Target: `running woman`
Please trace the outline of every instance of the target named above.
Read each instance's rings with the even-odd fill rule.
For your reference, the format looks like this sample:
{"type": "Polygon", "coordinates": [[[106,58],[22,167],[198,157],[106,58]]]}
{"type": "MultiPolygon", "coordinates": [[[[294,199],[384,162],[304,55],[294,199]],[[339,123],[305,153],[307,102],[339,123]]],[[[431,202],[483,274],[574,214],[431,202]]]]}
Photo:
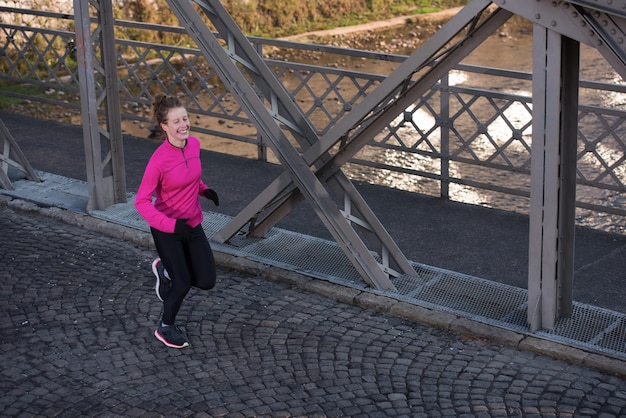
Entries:
{"type": "Polygon", "coordinates": [[[154,334],[166,346],[176,348],[188,347],[189,343],[183,331],[176,325],[175,320],[184,299],[192,286],[205,290],[213,289],[216,282],[216,267],[211,247],[201,225],[203,218],[199,197],[203,196],[219,206],[218,194],[203,182],[199,140],[189,135],[191,126],[187,111],[178,98],[159,94],[153,104],[153,115],[158,136],[164,140],[149,159],[136,196],[135,207],[149,225],[159,258],[153,261],[152,268],[156,278],[156,292],[163,305],[163,312],[154,334]]]}

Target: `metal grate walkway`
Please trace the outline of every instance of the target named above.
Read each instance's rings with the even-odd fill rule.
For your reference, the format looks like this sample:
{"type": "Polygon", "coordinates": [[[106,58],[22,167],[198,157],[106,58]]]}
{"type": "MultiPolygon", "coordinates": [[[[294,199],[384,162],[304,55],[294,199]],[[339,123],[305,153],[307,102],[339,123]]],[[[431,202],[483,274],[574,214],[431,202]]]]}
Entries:
{"type": "MultiPolygon", "coordinates": [[[[626,315],[618,312],[574,302],[572,317],[559,320],[554,330],[530,333],[526,321],[527,290],[418,263],[412,263],[418,276],[401,276],[393,280],[397,291],[384,291],[372,289],[361,278],[337,244],[333,242],[273,227],[263,239],[235,235],[228,244],[211,243],[214,249],[227,254],[245,256],[250,259],[338,284],[382,295],[425,307],[447,311],[480,322],[576,347],[610,355],[617,358],[626,359],[626,315]]],[[[87,196],[87,183],[43,172],[38,172],[43,182],[37,182],[22,180],[14,182],[15,190],[0,190],[0,193],[46,205],[83,213],[87,196]]],[[[149,231],[148,226],[133,207],[134,195],[128,194],[128,203],[113,205],[102,211],[92,211],[91,216],[143,231],[149,231]]],[[[230,216],[206,211],[203,227],[209,238],[230,221],[230,216]]]]}

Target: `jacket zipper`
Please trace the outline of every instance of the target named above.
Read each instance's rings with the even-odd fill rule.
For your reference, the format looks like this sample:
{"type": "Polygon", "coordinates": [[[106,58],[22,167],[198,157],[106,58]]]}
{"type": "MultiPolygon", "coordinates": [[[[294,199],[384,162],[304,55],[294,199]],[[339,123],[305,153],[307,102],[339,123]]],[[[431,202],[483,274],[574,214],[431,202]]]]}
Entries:
{"type": "Polygon", "coordinates": [[[184,149],[185,148],[181,148],[181,152],[185,162],[186,168],[189,168],[188,163],[188,161],[185,154],[184,149]]]}

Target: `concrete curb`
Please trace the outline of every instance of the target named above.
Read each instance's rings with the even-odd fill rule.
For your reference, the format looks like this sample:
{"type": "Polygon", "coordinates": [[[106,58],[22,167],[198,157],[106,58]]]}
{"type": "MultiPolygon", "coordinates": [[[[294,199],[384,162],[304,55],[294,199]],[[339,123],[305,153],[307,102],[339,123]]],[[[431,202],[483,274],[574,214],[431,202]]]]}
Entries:
{"type": "MultiPolygon", "coordinates": [[[[237,256],[214,250],[216,263],[222,267],[262,277],[269,280],[286,283],[303,290],[319,294],[337,301],[354,305],[381,313],[405,319],[409,321],[450,331],[461,336],[470,336],[474,338],[483,338],[493,343],[562,360],[626,378],[626,360],[612,357],[606,354],[589,351],[562,343],[476,321],[447,311],[432,309],[398,300],[391,297],[322,280],[255,261],[244,256],[237,256]]],[[[127,241],[149,248],[154,248],[151,235],[146,232],[95,218],[91,216],[54,207],[43,207],[31,202],[0,194],[0,204],[25,213],[35,213],[111,237],[127,241]]]]}

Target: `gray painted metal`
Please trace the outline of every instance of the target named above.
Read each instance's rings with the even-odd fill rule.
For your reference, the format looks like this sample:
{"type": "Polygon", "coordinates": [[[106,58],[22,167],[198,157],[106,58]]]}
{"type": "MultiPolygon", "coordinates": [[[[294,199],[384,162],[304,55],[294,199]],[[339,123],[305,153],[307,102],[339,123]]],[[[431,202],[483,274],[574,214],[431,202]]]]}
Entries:
{"type": "Polygon", "coordinates": [[[475,23],[477,13],[484,11],[479,3],[476,10],[463,10],[439,32],[442,36],[435,35],[385,79],[342,119],[337,122],[322,138],[304,153],[305,160],[310,163],[336,146],[337,150],[331,159],[326,161],[318,170],[318,175],[327,178],[335,175],[341,167],[368,143],[396,117],[417,100],[477,45],[487,36],[511,16],[505,12],[500,14],[502,20],[494,19],[490,22],[496,21],[495,26],[487,25],[475,30],[469,30],[465,38],[457,43],[460,48],[449,48],[455,52],[441,51],[462,29],[475,23]],[[416,82],[410,81],[413,74],[426,67],[426,73],[416,82]],[[439,51],[445,56],[430,67],[429,65],[439,51]]]}
{"type": "Polygon", "coordinates": [[[604,11],[609,14],[617,16],[626,17],[626,4],[623,0],[619,1],[611,0],[570,0],[569,3],[576,5],[584,6],[588,7],[593,10],[604,11]]]}
{"type": "MultiPolygon", "coordinates": [[[[535,22],[533,57],[533,143],[532,150],[529,261],[529,297],[528,320],[531,330],[554,329],[557,319],[572,314],[572,308],[576,189],[575,185],[577,128],[579,42],[586,42],[598,49],[623,77],[626,73],[626,53],[624,42],[624,21],[621,16],[611,16],[596,10],[586,10],[577,4],[547,2],[543,1],[533,2],[532,6],[519,2],[499,1],[497,3],[529,18],[535,22]]],[[[626,2],[621,2],[619,14],[623,13],[626,2]]],[[[617,11],[612,7],[602,7],[609,12],[617,11]]]]}
{"type": "Polygon", "coordinates": [[[13,186],[8,175],[8,171],[10,167],[16,168],[24,174],[28,180],[40,182],[41,181],[30,164],[19,146],[2,120],[0,118],[0,149],[2,149],[2,154],[0,154],[0,188],[14,190],[13,186]]]}
{"type": "MultiPolygon", "coordinates": [[[[289,130],[302,149],[307,150],[320,141],[317,132],[272,71],[267,66],[259,52],[250,45],[249,41],[237,26],[220,2],[204,2],[197,2],[223,38],[228,40],[227,48],[232,59],[240,63],[254,83],[255,87],[262,91],[270,107],[269,111],[278,122],[289,130]]],[[[343,205],[342,214],[349,222],[339,224],[345,227],[359,227],[361,232],[365,234],[368,241],[382,257],[381,269],[389,275],[414,274],[412,267],[375,215],[342,171],[335,171],[332,175],[323,177],[325,184],[339,206],[343,205]]],[[[301,192],[290,184],[288,193],[284,187],[276,188],[274,194],[267,190],[261,192],[263,202],[262,206],[253,205],[240,212],[247,215],[237,217],[219,233],[216,239],[225,242],[230,239],[249,223],[249,234],[261,236],[273,226],[303,198],[301,192]],[[270,212],[263,216],[262,211],[270,212]]],[[[318,169],[332,157],[326,151],[305,163],[318,169]]],[[[347,232],[348,236],[359,236],[347,232]]],[[[235,93],[238,87],[234,86],[235,93]]]]}
{"type": "Polygon", "coordinates": [[[624,17],[626,6],[626,0],[580,1],[566,1],[538,0],[531,2],[520,0],[496,0],[494,3],[541,26],[596,48],[622,77],[626,80],[626,21],[624,17]]]}
{"type": "MultiPolygon", "coordinates": [[[[558,224],[559,234],[557,248],[558,257],[557,272],[557,308],[553,318],[567,317],[572,315],[574,266],[575,256],[574,252],[576,204],[576,170],[578,111],[578,96],[580,49],[580,44],[575,40],[562,36],[561,59],[561,87],[562,93],[560,97],[562,111],[560,117],[561,132],[559,137],[560,149],[559,169],[560,173],[559,179],[558,224]]],[[[551,329],[555,326],[551,322],[551,326],[541,327],[551,329]]]]}
{"type": "Polygon", "coordinates": [[[80,0],[74,1],[79,82],[81,97],[81,112],[84,136],[85,152],[89,190],[89,199],[86,210],[101,209],[109,205],[125,201],[126,189],[124,159],[122,142],[121,121],[118,89],[113,14],[110,0],[85,2],[80,0]],[[90,5],[96,9],[98,26],[93,32],[97,40],[93,39],[91,24],[90,5]],[[104,103],[106,129],[100,127],[99,110],[104,103]],[[98,43],[102,54],[98,57],[94,54],[98,43]],[[96,83],[96,75],[103,77],[103,83],[96,83]]]}
{"type": "MultiPolygon", "coordinates": [[[[231,56],[208,28],[190,2],[177,2],[168,0],[169,5],[192,36],[206,57],[216,69],[222,80],[237,99],[240,105],[252,119],[256,127],[269,141],[275,154],[300,190],[310,203],[317,214],[362,276],[374,287],[380,289],[393,289],[393,285],[383,270],[369,252],[363,242],[340,212],[328,191],[309,168],[308,164],[304,164],[297,150],[280,127],[277,120],[267,110],[264,103],[232,60],[231,56]]],[[[235,40],[228,38],[227,44],[235,40]]]]}
{"type": "Polygon", "coordinates": [[[423,95],[428,89],[440,79],[492,33],[510,18],[512,14],[501,9],[488,16],[483,22],[477,23],[482,13],[486,11],[487,2],[475,1],[460,12],[435,35],[412,55],[374,91],[381,93],[377,98],[374,93],[368,95],[354,111],[340,122],[322,139],[320,147],[327,150],[334,145],[332,142],[333,134],[341,137],[358,125],[358,130],[351,140],[335,157],[333,161],[335,167],[344,164],[389,123],[423,95]],[[409,85],[405,81],[421,69],[426,69],[417,81],[409,85]],[[463,29],[467,29],[466,36],[448,49],[449,44],[463,29]],[[437,54],[441,54],[433,64],[432,62],[437,54]],[[356,124],[349,127],[351,123],[356,124]]]}
{"type": "MultiPolygon", "coordinates": [[[[368,236],[371,242],[373,234],[376,250],[386,264],[388,259],[395,260],[400,269],[386,268],[383,264],[384,271],[393,276],[401,274],[414,274],[406,259],[350,182],[339,168],[372,138],[363,135],[360,140],[352,141],[348,139],[348,131],[358,126],[367,115],[385,113],[376,107],[383,106],[389,109],[395,109],[396,113],[389,113],[384,122],[386,124],[405,108],[396,105],[395,96],[402,98],[403,93],[397,93],[406,88],[407,79],[417,70],[411,58],[406,61],[324,136],[319,140],[313,131],[307,135],[307,144],[301,144],[304,148],[304,161],[310,166],[318,163],[317,177],[334,181],[336,200],[342,203],[341,194],[343,194],[343,215],[354,225],[361,226],[373,233],[368,236]],[[334,157],[328,159],[328,153],[332,147],[339,147],[334,157]]],[[[295,205],[300,196],[291,184],[280,184],[290,180],[284,175],[263,191],[255,201],[235,218],[234,222],[218,235],[218,239],[225,242],[238,232],[246,223],[254,224],[261,211],[275,203],[276,199],[282,199],[280,205],[273,208],[273,212],[261,222],[263,233],[270,228],[295,205]]],[[[476,20],[475,11],[466,11],[441,30],[450,36],[441,44],[437,44],[440,40],[436,39],[432,47],[433,51],[430,55],[419,55],[420,67],[425,67],[427,63],[443,46],[463,28],[476,20]]],[[[229,26],[228,32],[222,34],[223,38],[245,41],[243,36],[232,22],[222,23],[228,19],[224,10],[219,17],[216,10],[222,6],[215,5],[210,14],[216,27],[229,26]]],[[[436,66],[431,79],[425,77],[426,81],[437,80],[464,56],[468,53],[466,49],[463,53],[453,54],[458,60],[445,63],[449,66],[444,68],[436,66]]],[[[254,52],[240,59],[249,65],[265,67],[260,57],[254,52]]],[[[480,43],[480,36],[471,30],[466,39],[471,37],[474,41],[465,43],[474,47],[480,43]]],[[[257,70],[252,73],[260,73],[273,79],[273,75],[270,71],[257,70]]],[[[497,23],[497,28],[512,14],[500,13],[506,17],[497,23]]],[[[424,91],[432,85],[427,82],[422,85],[424,91]]],[[[489,2],[483,2],[476,7],[485,8],[489,2]]],[[[482,32],[488,35],[494,32],[492,28],[482,32]]],[[[282,90],[282,85],[275,83],[277,89],[282,90]]],[[[300,112],[296,112],[299,117],[304,117],[300,112]]],[[[245,50],[243,46],[237,49],[245,50]]]]}
{"type": "Polygon", "coordinates": [[[575,223],[575,188],[571,184],[575,182],[576,168],[575,162],[576,152],[578,73],[579,47],[578,42],[535,24],[533,62],[534,68],[533,99],[533,129],[530,233],[529,238],[529,277],[528,281],[529,299],[528,321],[533,331],[544,328],[553,329],[558,318],[571,315],[573,299],[572,294],[575,223]]]}
{"type": "Polygon", "coordinates": [[[112,2],[106,1],[100,4],[99,13],[101,45],[101,62],[103,70],[104,85],[100,94],[99,101],[104,104],[104,119],[106,129],[100,129],[100,136],[107,140],[108,152],[102,162],[102,174],[105,186],[105,201],[112,204],[125,202],[127,192],[123,140],[121,124],[121,113],[117,63],[117,51],[115,41],[115,29],[112,2]]]}

